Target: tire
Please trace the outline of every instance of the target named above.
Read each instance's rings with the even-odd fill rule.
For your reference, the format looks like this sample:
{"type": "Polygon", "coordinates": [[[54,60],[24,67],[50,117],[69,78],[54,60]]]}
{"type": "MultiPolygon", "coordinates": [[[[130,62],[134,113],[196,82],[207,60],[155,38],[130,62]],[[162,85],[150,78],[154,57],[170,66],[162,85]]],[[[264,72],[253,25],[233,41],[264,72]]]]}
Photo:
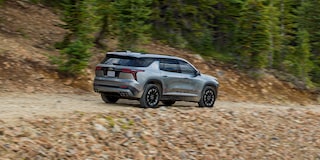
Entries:
{"type": "Polygon", "coordinates": [[[165,100],[161,102],[166,106],[170,106],[174,104],[176,102],[173,100],[165,100]]]}
{"type": "Polygon", "coordinates": [[[108,95],[104,93],[101,93],[101,97],[104,102],[107,103],[116,103],[119,99],[119,97],[113,96],[108,95]]]}
{"type": "Polygon", "coordinates": [[[213,107],[215,102],[216,97],[215,92],[215,91],[212,87],[208,86],[206,86],[203,91],[201,97],[200,101],[198,103],[199,107],[213,107]]]}
{"type": "Polygon", "coordinates": [[[158,85],[152,84],[147,84],[145,88],[144,92],[141,98],[140,99],[140,103],[141,107],[146,108],[156,108],[158,106],[159,100],[161,96],[161,93],[158,85]]]}

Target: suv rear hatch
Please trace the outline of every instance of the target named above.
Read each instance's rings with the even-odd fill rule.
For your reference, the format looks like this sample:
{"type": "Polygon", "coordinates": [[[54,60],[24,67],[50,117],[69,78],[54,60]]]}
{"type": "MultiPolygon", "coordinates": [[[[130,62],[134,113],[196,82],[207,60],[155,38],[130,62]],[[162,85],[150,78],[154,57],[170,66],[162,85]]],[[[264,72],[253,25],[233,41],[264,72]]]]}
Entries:
{"type": "Polygon", "coordinates": [[[137,80],[137,75],[139,72],[143,72],[145,71],[140,68],[142,67],[146,67],[150,65],[153,61],[153,59],[149,58],[139,58],[130,56],[126,56],[111,54],[107,54],[105,58],[100,64],[96,66],[96,72],[95,70],[96,77],[104,77],[122,79],[132,79],[137,80]]]}

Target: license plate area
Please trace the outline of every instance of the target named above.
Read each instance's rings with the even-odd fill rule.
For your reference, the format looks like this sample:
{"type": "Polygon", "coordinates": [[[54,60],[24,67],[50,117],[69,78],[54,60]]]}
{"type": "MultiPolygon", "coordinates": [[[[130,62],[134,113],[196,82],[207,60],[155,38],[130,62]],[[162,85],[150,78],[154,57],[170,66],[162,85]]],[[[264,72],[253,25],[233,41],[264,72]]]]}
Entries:
{"type": "Polygon", "coordinates": [[[107,71],[107,75],[105,76],[110,77],[115,77],[115,71],[107,71]]]}

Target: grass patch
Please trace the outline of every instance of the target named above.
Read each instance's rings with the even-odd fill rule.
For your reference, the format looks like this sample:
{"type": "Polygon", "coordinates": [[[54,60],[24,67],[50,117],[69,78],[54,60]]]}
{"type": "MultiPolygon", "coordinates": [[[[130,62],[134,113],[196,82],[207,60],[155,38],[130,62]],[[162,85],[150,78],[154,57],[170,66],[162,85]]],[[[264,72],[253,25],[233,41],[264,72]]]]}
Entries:
{"type": "Polygon", "coordinates": [[[201,55],[207,59],[209,58],[213,58],[215,60],[224,62],[228,63],[232,63],[236,61],[235,60],[234,56],[229,53],[224,53],[213,51],[207,51],[204,53],[200,53],[201,55]]]}
{"type": "Polygon", "coordinates": [[[17,32],[24,38],[28,39],[30,37],[22,30],[24,29],[20,28],[15,31],[17,32]]]}
{"type": "Polygon", "coordinates": [[[4,49],[0,48],[0,55],[4,55],[4,54],[8,53],[9,50],[4,49]]]}
{"type": "Polygon", "coordinates": [[[110,123],[108,124],[112,127],[114,127],[116,123],[113,117],[109,116],[106,116],[105,119],[110,123]]]}
{"type": "Polygon", "coordinates": [[[6,0],[0,0],[0,7],[3,5],[6,0]]]}

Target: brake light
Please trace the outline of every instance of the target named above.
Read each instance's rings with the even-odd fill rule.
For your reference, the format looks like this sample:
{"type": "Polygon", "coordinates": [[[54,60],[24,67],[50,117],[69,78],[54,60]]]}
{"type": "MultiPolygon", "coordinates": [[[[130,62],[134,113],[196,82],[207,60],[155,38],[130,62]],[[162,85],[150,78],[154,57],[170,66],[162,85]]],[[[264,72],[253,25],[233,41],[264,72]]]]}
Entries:
{"type": "Polygon", "coordinates": [[[100,66],[96,66],[95,70],[97,71],[98,70],[102,70],[102,67],[100,66]]]}
{"type": "Polygon", "coordinates": [[[120,71],[124,73],[129,73],[133,75],[134,79],[137,80],[137,73],[140,72],[144,72],[144,70],[134,70],[125,68],[120,71]]]}

